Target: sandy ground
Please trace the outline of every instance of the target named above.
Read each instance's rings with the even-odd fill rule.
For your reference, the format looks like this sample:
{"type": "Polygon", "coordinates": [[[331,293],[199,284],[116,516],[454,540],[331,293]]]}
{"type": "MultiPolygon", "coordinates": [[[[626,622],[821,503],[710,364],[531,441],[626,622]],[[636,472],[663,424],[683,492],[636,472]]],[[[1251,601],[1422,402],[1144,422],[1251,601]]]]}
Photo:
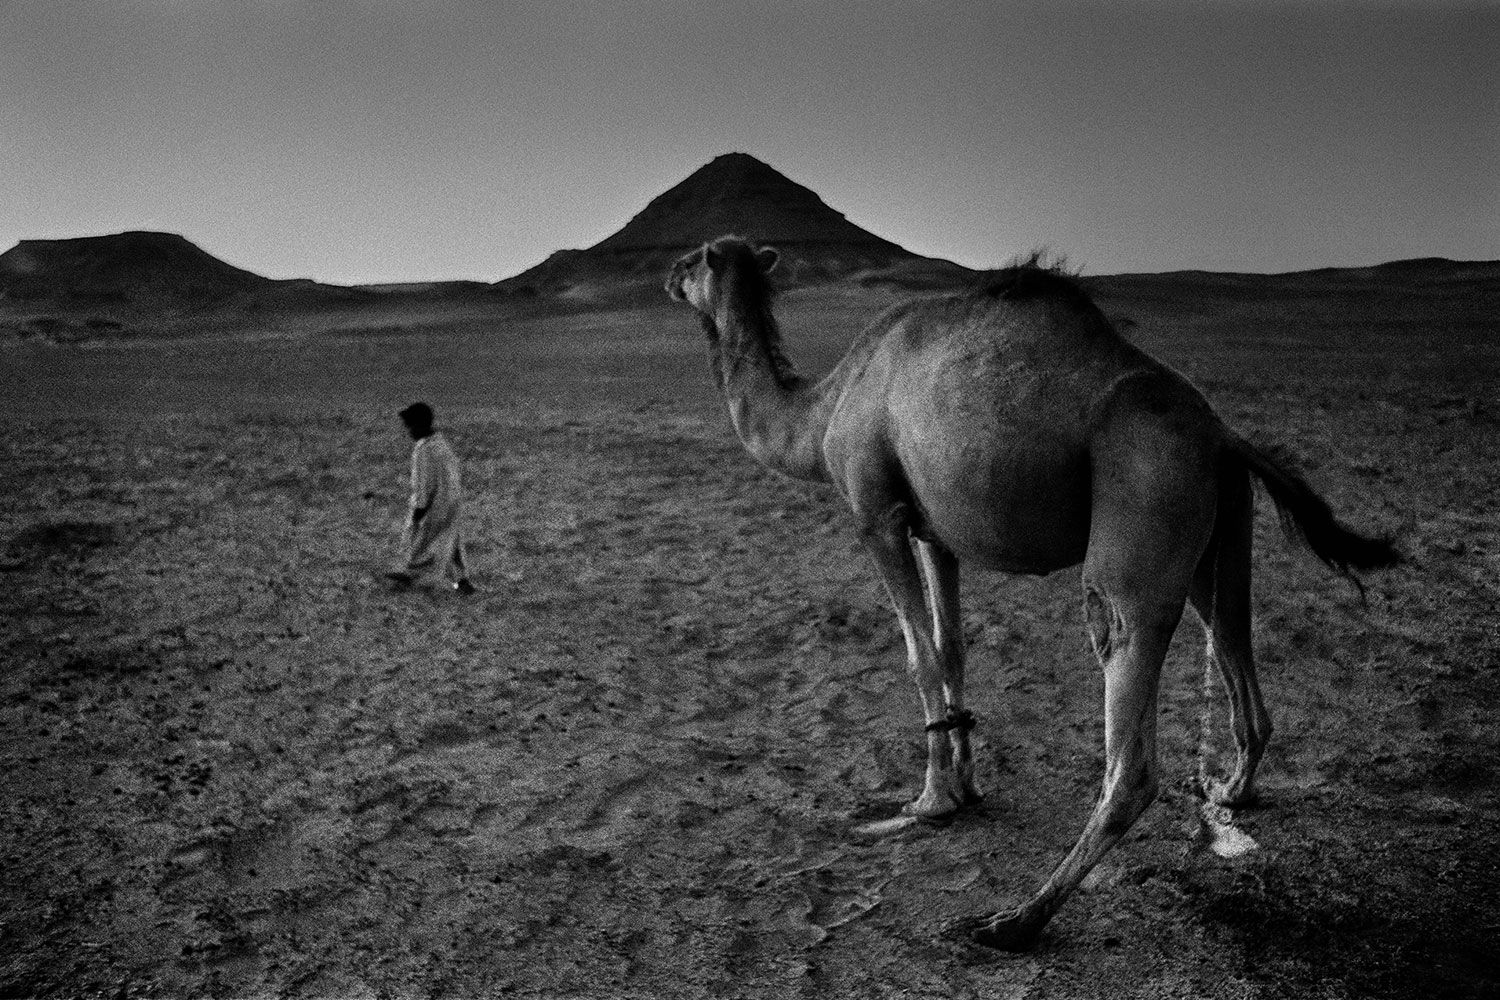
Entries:
{"type": "Polygon", "coordinates": [[[57,996],[1016,997],[1480,997],[1499,990],[1500,706],[1500,407],[1391,358],[1379,380],[1266,364],[1213,378],[1212,349],[1182,352],[1215,403],[1240,428],[1283,442],[1352,522],[1399,533],[1409,564],[1369,580],[1368,602],[1282,539],[1266,513],[1257,525],[1256,644],[1276,732],[1263,771],[1263,803],[1234,817],[1256,850],[1220,858],[1201,820],[1195,782],[1206,710],[1213,753],[1229,747],[1219,691],[1205,698],[1200,630],[1185,619],[1165,669],[1161,712],[1164,794],[1025,956],[980,955],[939,938],[943,921],[1013,904],[1034,890],[1080,830],[1102,774],[1100,679],[1085,646],[1076,573],[1029,580],[970,574],[965,614],[984,806],[951,824],[862,839],[853,828],[894,814],[921,778],[921,722],[893,618],[833,496],[760,470],[741,450],[710,399],[690,320],[679,315],[673,368],[619,390],[620,368],[561,364],[534,394],[397,379],[389,354],[465,356],[505,387],[509,346],[473,360],[461,338],[395,337],[375,352],[353,340],[234,347],[277,377],[214,398],[191,347],[12,349],[3,364],[60,398],[6,410],[0,448],[6,502],[0,512],[0,853],[0,994],[57,996]],[[376,576],[393,555],[407,446],[390,411],[419,389],[432,398],[466,464],[479,595],[466,599],[434,587],[393,594],[376,576]],[[120,371],[156,371],[151,394],[122,394],[120,371]]]}

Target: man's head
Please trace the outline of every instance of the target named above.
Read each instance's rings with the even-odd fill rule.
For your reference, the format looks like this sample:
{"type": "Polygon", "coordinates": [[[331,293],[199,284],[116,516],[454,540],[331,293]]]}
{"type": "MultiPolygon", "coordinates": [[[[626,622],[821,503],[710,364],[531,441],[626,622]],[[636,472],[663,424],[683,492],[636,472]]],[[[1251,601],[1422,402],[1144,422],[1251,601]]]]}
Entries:
{"type": "Polygon", "coordinates": [[[431,434],[433,430],[434,418],[432,408],[423,402],[416,402],[399,411],[399,415],[412,438],[419,440],[431,434]]]}

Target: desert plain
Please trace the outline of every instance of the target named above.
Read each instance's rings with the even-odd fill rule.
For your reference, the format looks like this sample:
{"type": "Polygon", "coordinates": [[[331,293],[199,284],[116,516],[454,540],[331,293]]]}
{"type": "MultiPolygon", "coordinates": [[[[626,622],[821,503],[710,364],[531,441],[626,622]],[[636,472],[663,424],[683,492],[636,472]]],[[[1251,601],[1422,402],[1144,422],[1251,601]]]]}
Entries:
{"type": "MultiPolygon", "coordinates": [[[[1163,794],[1025,955],[984,952],[941,937],[944,921],[1010,906],[1032,893],[1082,828],[1102,775],[1102,681],[1087,647],[1076,571],[1036,579],[966,573],[964,613],[983,805],[948,824],[859,836],[917,791],[924,757],[920,713],[893,615],[834,494],[760,469],[735,441],[713,387],[697,321],[653,291],[613,304],[496,302],[259,315],[169,334],[0,341],[0,622],[0,996],[1326,998],[1494,996],[1500,989],[1500,311],[1494,269],[1417,263],[1279,278],[1203,275],[1098,279],[1091,288],[1136,341],[1190,376],[1229,422],[1255,439],[1281,444],[1351,525],[1395,536],[1406,562],[1354,588],[1285,540],[1264,501],[1256,523],[1255,644],[1274,731],[1257,802],[1232,818],[1254,849],[1220,853],[1202,816],[1198,769],[1219,770],[1230,745],[1223,695],[1205,676],[1201,628],[1185,615],[1165,668],[1160,711],[1163,794]],[[429,400],[464,461],[476,596],[430,586],[396,594],[379,577],[395,557],[409,447],[394,412],[415,398],[429,400]]],[[[807,375],[825,371],[893,289],[848,284],[792,290],[780,302],[789,353],[807,375]]]]}

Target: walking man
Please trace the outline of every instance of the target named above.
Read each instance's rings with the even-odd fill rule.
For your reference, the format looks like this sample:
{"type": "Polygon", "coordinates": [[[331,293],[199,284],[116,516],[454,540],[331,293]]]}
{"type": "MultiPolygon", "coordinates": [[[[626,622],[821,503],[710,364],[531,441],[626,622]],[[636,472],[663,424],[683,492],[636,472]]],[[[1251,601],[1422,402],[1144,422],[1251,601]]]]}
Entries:
{"type": "Polygon", "coordinates": [[[388,573],[387,577],[403,588],[428,572],[435,572],[452,581],[455,590],[464,595],[475,593],[475,588],[468,578],[460,527],[462,498],[458,458],[446,438],[435,429],[433,411],[426,403],[416,402],[400,411],[399,415],[415,443],[411,456],[410,516],[404,531],[405,564],[399,570],[388,573]]]}

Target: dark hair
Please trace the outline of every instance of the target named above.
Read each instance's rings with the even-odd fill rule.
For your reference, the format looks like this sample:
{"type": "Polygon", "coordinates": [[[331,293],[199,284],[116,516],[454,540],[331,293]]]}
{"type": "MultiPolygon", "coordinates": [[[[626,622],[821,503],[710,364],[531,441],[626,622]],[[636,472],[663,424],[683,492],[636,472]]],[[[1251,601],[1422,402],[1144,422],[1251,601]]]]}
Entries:
{"type": "Polygon", "coordinates": [[[1047,251],[1038,250],[1001,268],[981,273],[976,283],[976,291],[981,295],[1018,302],[1032,301],[1040,299],[1061,299],[1077,305],[1093,305],[1091,298],[1078,280],[1077,273],[1068,268],[1064,258],[1049,259],[1047,251]]]}
{"type": "Polygon", "coordinates": [[[428,429],[433,426],[434,416],[431,407],[424,402],[419,401],[411,404],[400,411],[399,416],[406,425],[420,429],[428,429]]]}

